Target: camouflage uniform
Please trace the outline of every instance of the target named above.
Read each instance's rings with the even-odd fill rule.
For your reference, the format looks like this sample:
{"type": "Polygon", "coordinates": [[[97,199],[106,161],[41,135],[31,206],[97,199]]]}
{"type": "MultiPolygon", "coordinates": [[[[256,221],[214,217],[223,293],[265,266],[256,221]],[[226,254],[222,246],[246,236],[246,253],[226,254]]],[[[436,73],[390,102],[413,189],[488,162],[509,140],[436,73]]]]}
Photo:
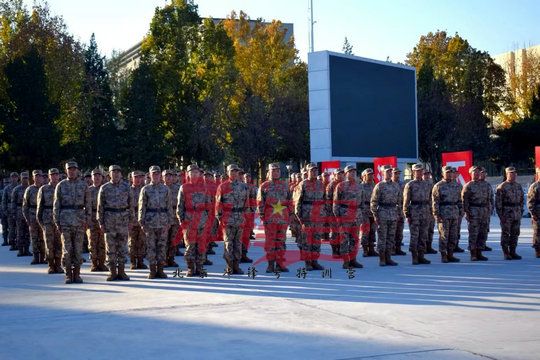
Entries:
{"type": "Polygon", "coordinates": [[[540,217],[540,180],[538,180],[529,186],[527,197],[527,207],[532,217],[533,237],[533,247],[535,248],[536,256],[540,258],[540,223],[539,225],[540,217]]]}
{"type": "Polygon", "coordinates": [[[496,211],[501,223],[501,244],[503,251],[514,252],[517,246],[520,233],[520,226],[524,202],[524,195],[522,187],[519,183],[515,182],[505,181],[497,186],[496,191],[496,211]]]}
{"type": "Polygon", "coordinates": [[[291,194],[286,183],[280,180],[267,180],[260,185],[257,195],[258,212],[264,227],[265,237],[265,242],[264,247],[267,261],[271,264],[270,262],[276,262],[279,270],[285,269],[286,235],[287,227],[290,222],[293,209],[292,204],[291,194]]]}
{"type": "Polygon", "coordinates": [[[136,218],[138,211],[139,198],[143,185],[137,187],[132,185],[131,189],[133,196],[133,212],[135,215],[132,222],[131,227],[129,231],[128,241],[129,255],[133,265],[138,269],[144,269],[148,268],[144,264],[144,258],[146,253],[144,233],[136,218]],[[134,260],[137,264],[133,264],[134,260]]]}
{"type": "MultiPolygon", "coordinates": [[[[405,219],[404,215],[401,208],[399,208],[398,213],[398,219],[396,223],[396,231],[394,243],[395,245],[393,252],[393,254],[398,255],[405,255],[405,252],[402,251],[401,248],[403,244],[403,238],[405,219]]],[[[399,180],[397,183],[399,185],[401,193],[403,194],[405,183],[399,180]]]]}
{"type": "Polygon", "coordinates": [[[442,257],[450,256],[451,258],[458,240],[458,231],[459,233],[458,222],[459,218],[463,215],[463,208],[461,199],[460,186],[455,180],[441,180],[432,188],[432,207],[433,215],[438,219],[439,239],[439,250],[442,257]]]}
{"type": "Polygon", "coordinates": [[[224,237],[224,259],[233,266],[235,262],[239,262],[242,256],[242,245],[241,241],[243,231],[248,231],[245,213],[249,205],[248,200],[248,185],[238,180],[233,181],[227,180],[218,186],[216,194],[216,216],[222,229],[224,237]]]}
{"type": "Polygon", "coordinates": [[[105,269],[106,253],[106,249],[104,235],[99,225],[97,218],[97,212],[98,194],[102,185],[98,186],[93,185],[89,187],[90,197],[90,204],[92,213],[90,222],[88,223],[87,236],[89,240],[89,250],[92,262],[92,267],[91,271],[108,271],[105,269]]]}
{"type": "Polygon", "coordinates": [[[395,247],[395,234],[399,215],[398,212],[401,212],[403,202],[402,199],[402,192],[398,184],[390,180],[388,181],[384,180],[376,184],[371,198],[370,207],[378,226],[378,236],[377,249],[380,255],[390,255],[395,247]]]}
{"type": "Polygon", "coordinates": [[[250,238],[255,226],[255,213],[257,209],[257,192],[258,190],[256,186],[250,183],[247,183],[248,189],[248,205],[246,211],[246,231],[243,232],[242,239],[242,262],[252,262],[252,260],[247,257],[247,255],[250,245],[250,238]]]}
{"type": "Polygon", "coordinates": [[[487,239],[489,224],[489,219],[491,212],[491,205],[493,200],[490,198],[491,194],[488,187],[485,186],[486,182],[471,180],[464,186],[462,191],[463,211],[467,215],[469,238],[469,249],[473,255],[477,250],[481,251],[484,247],[487,239]]]}
{"type": "MultiPolygon", "coordinates": [[[[32,247],[32,251],[34,255],[34,264],[39,263],[45,263],[46,252],[45,249],[45,245],[41,228],[38,223],[36,215],[37,209],[37,196],[39,189],[35,184],[29,186],[24,193],[23,204],[23,215],[29,227],[30,240],[32,247]]],[[[39,174],[41,177],[41,172],[39,174]]]]}
{"type": "MultiPolygon", "coordinates": [[[[82,253],[85,227],[90,223],[92,213],[89,188],[84,180],[68,178],[59,182],[55,190],[53,209],[53,218],[56,225],[60,230],[63,250],[62,257],[62,262],[66,270],[66,282],[82,282],[79,277],[80,267],[83,262],[82,253]]],[[[66,166],[73,166],[69,162],[66,166]]]]}
{"type": "Polygon", "coordinates": [[[432,179],[427,179],[429,180],[424,180],[429,184],[429,188],[430,210],[430,215],[428,219],[428,231],[426,243],[426,253],[431,254],[436,254],[437,252],[438,251],[434,250],[432,246],[434,235],[436,219],[433,215],[431,208],[431,204],[432,192],[434,184],[432,179]]]}
{"type": "Polygon", "coordinates": [[[14,214],[16,223],[16,241],[20,256],[26,255],[30,255],[29,249],[30,243],[30,237],[28,225],[24,217],[22,209],[24,193],[26,190],[27,186],[20,184],[15,187],[12,192],[11,199],[11,206],[12,214],[14,214]]]}
{"type": "MultiPolygon", "coordinates": [[[[112,178],[111,181],[101,186],[98,194],[97,213],[97,219],[101,228],[104,229],[104,236],[106,248],[106,262],[108,267],[111,272],[113,280],[116,274],[115,269],[118,268],[118,278],[125,280],[130,280],[124,273],[124,267],[128,253],[128,234],[129,224],[134,220],[133,206],[134,202],[129,183],[121,180],[115,183],[112,178]]],[[[111,166],[109,171],[120,171],[119,166],[111,166]]]]}
{"type": "MultiPolygon", "coordinates": [[[[167,237],[167,266],[178,266],[175,261],[175,257],[177,250],[178,245],[173,245],[174,241],[179,229],[179,223],[175,220],[171,225],[168,230],[167,237]]],[[[173,214],[175,214],[177,208],[178,194],[180,189],[180,185],[176,183],[172,183],[169,187],[171,200],[171,205],[173,214]]],[[[167,170],[164,172],[168,173],[167,170]]]]}
{"type": "MultiPolygon", "coordinates": [[[[185,183],[180,187],[176,215],[180,222],[186,247],[184,255],[185,260],[191,273],[196,275],[201,273],[206,257],[206,252],[209,238],[211,234],[213,224],[214,214],[213,202],[210,193],[204,183],[204,179],[198,179],[194,181],[185,183]]],[[[190,165],[189,170],[195,169],[195,165],[190,165]]]]}
{"type": "Polygon", "coordinates": [[[10,250],[17,250],[16,237],[16,224],[15,215],[13,212],[11,205],[11,198],[13,190],[18,183],[10,183],[3,189],[2,204],[2,213],[3,217],[2,222],[3,233],[5,238],[7,237],[8,244],[10,245],[10,250]]]}
{"type": "MultiPolygon", "coordinates": [[[[364,213],[363,192],[363,187],[355,180],[345,180],[337,185],[333,194],[333,212],[339,225],[340,243],[340,254],[344,262],[344,267],[354,266],[355,267],[360,267],[356,261],[359,245],[359,236],[360,226],[363,222],[364,213]]],[[[345,172],[349,171],[347,166],[345,172]]]]}
{"type": "Polygon", "coordinates": [[[45,184],[39,190],[37,196],[37,212],[36,217],[43,231],[47,254],[47,259],[49,263],[50,273],[63,273],[63,269],[61,268],[62,246],[60,233],[55,225],[53,221],[53,206],[55,186],[49,184],[45,184]]]}
{"type": "Polygon", "coordinates": [[[427,181],[421,180],[412,180],[404,186],[403,203],[403,215],[409,220],[410,240],[409,249],[413,255],[413,262],[415,255],[422,259],[426,249],[426,245],[428,238],[428,230],[432,216],[430,203],[431,189],[431,185],[427,181]]]}
{"type": "Polygon", "coordinates": [[[299,184],[294,195],[294,201],[295,213],[301,224],[301,228],[300,235],[297,242],[299,247],[301,260],[308,262],[316,262],[320,255],[321,241],[323,237],[324,229],[324,225],[327,221],[326,216],[325,200],[324,199],[325,189],[322,181],[315,179],[314,180],[306,179],[299,184]]]}
{"type": "MultiPolygon", "coordinates": [[[[489,196],[490,203],[489,206],[489,211],[488,220],[486,226],[486,233],[489,233],[490,229],[490,225],[491,215],[492,214],[494,209],[495,209],[495,195],[492,187],[485,179],[481,179],[480,182],[482,186],[486,188],[486,192],[488,192],[489,196]]],[[[491,251],[492,249],[487,246],[487,240],[488,236],[486,235],[487,236],[483,239],[482,248],[483,249],[487,251],[491,251]]]]}
{"type": "Polygon", "coordinates": [[[334,179],[326,186],[325,193],[325,199],[326,215],[328,219],[328,223],[325,226],[325,230],[328,234],[329,241],[332,249],[332,256],[339,258],[340,252],[341,240],[339,237],[339,225],[333,211],[334,192],[337,186],[343,180],[334,179]]]}
{"type": "Polygon", "coordinates": [[[364,256],[378,256],[375,252],[376,234],[377,226],[374,219],[373,214],[370,209],[370,203],[372,194],[375,186],[374,182],[368,182],[362,181],[363,193],[362,191],[363,196],[364,222],[360,227],[361,235],[361,244],[364,250],[364,256]]]}
{"type": "MultiPolygon", "coordinates": [[[[170,191],[168,187],[161,183],[150,183],[142,188],[139,198],[138,213],[138,221],[145,233],[146,245],[146,256],[150,264],[151,272],[157,267],[159,271],[165,265],[167,252],[167,243],[168,229],[173,222],[176,222],[173,211],[170,191]]],[[[159,167],[152,166],[151,171],[159,171],[159,167]]]]}

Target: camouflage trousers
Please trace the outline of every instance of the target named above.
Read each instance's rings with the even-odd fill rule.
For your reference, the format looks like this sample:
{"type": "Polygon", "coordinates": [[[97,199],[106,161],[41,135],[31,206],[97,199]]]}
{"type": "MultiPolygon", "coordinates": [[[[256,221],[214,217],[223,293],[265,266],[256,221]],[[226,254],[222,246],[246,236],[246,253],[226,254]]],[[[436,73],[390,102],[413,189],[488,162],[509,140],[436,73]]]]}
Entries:
{"type": "Polygon", "coordinates": [[[104,264],[106,257],[106,249],[104,235],[99,226],[100,225],[94,224],[87,230],[86,234],[89,241],[89,250],[91,258],[93,261],[97,260],[104,264]]]}
{"type": "Polygon", "coordinates": [[[324,240],[328,239],[330,244],[336,246],[340,246],[339,228],[339,224],[335,221],[330,221],[332,222],[327,223],[324,228],[325,232],[324,233],[324,240]]]}
{"type": "Polygon", "coordinates": [[[539,222],[532,219],[533,237],[532,241],[534,249],[540,249],[540,226],[539,222]]]}
{"type": "Polygon", "coordinates": [[[480,249],[480,250],[484,249],[486,242],[488,233],[489,225],[489,218],[470,218],[468,224],[468,230],[469,236],[468,240],[469,244],[469,249],[472,250],[480,249]]]}
{"type": "Polygon", "coordinates": [[[520,226],[521,222],[520,219],[517,220],[505,218],[500,218],[501,228],[501,246],[505,247],[506,246],[517,246],[518,242],[518,238],[520,234],[520,226]]]}
{"type": "Polygon", "coordinates": [[[130,257],[140,258],[144,257],[146,253],[145,242],[145,235],[141,227],[137,224],[133,224],[132,228],[129,230],[128,243],[129,253],[130,257]]]}
{"type": "Polygon", "coordinates": [[[323,228],[319,225],[309,224],[305,224],[301,229],[299,238],[297,240],[297,244],[300,251],[300,256],[301,260],[306,261],[313,261],[317,260],[320,256],[320,252],[321,244],[323,236],[323,228]]]}
{"type": "Polygon", "coordinates": [[[360,228],[361,236],[361,242],[362,246],[366,246],[370,245],[375,244],[376,240],[376,236],[377,226],[373,217],[369,217],[369,220],[363,223],[360,228]]]}
{"type": "Polygon", "coordinates": [[[16,233],[17,233],[16,224],[16,219],[15,215],[8,215],[7,224],[8,222],[8,241],[10,245],[17,246],[16,233]]]}
{"type": "Polygon", "coordinates": [[[77,227],[73,226],[66,226],[61,228],[62,254],[62,263],[64,267],[79,266],[83,263],[83,259],[82,255],[84,236],[85,234],[82,226],[77,227]]]}
{"type": "Polygon", "coordinates": [[[60,232],[58,230],[55,225],[51,224],[47,224],[43,226],[43,236],[45,240],[45,244],[48,258],[50,259],[55,258],[62,258],[62,244],[60,232]]]}
{"type": "Polygon", "coordinates": [[[397,220],[379,220],[377,228],[378,239],[377,244],[377,251],[383,254],[388,251],[391,252],[395,247],[395,236],[397,225],[397,220]]]}
{"type": "Polygon", "coordinates": [[[37,222],[38,221],[34,221],[29,228],[29,233],[32,250],[33,253],[41,253],[42,255],[46,255],[45,252],[45,244],[42,230],[40,226],[37,222]]]}
{"type": "Polygon", "coordinates": [[[160,264],[164,265],[165,263],[167,251],[167,244],[168,228],[149,228],[145,229],[146,251],[146,257],[151,265],[155,265],[160,264]]]}
{"type": "Polygon", "coordinates": [[[428,220],[428,232],[427,243],[430,247],[432,243],[433,242],[435,226],[435,218],[431,216],[430,217],[428,220]]]}
{"type": "Polygon", "coordinates": [[[410,238],[409,251],[414,252],[419,252],[424,253],[426,249],[426,245],[428,240],[428,233],[430,222],[430,220],[425,218],[411,218],[409,224],[410,234],[410,238]]]}
{"type": "Polygon", "coordinates": [[[2,216],[1,218],[2,232],[4,241],[9,243],[9,233],[8,220],[7,216],[2,216]]]}
{"type": "Polygon", "coordinates": [[[224,242],[224,253],[223,258],[228,261],[239,261],[242,256],[242,234],[244,230],[244,225],[235,225],[233,226],[227,225],[223,228],[224,242]]]}
{"type": "Polygon", "coordinates": [[[16,226],[17,230],[16,237],[16,243],[19,248],[23,247],[30,246],[30,237],[28,224],[22,215],[22,213],[18,213],[16,217],[16,226]]]}
{"type": "Polygon", "coordinates": [[[396,230],[395,239],[394,241],[395,247],[401,247],[403,244],[403,237],[405,220],[403,216],[399,216],[397,221],[396,224],[396,230]]]}
{"type": "Polygon", "coordinates": [[[126,263],[128,252],[128,233],[127,228],[125,232],[106,232],[104,236],[106,248],[106,264],[110,269],[119,265],[122,265],[126,263]]]}
{"type": "Polygon", "coordinates": [[[439,237],[439,251],[442,253],[446,253],[450,251],[453,251],[458,242],[459,226],[458,228],[459,220],[457,219],[443,219],[443,221],[438,223],[439,237]]]}
{"type": "Polygon", "coordinates": [[[359,237],[360,225],[353,223],[343,223],[339,225],[340,253],[344,261],[350,261],[356,259],[357,254],[359,249],[359,237]]]}
{"type": "Polygon", "coordinates": [[[293,215],[289,226],[291,231],[291,235],[298,241],[299,236],[300,238],[301,227],[296,216],[293,215]]]}
{"type": "Polygon", "coordinates": [[[183,237],[186,248],[184,255],[186,263],[189,262],[193,262],[202,267],[206,257],[207,246],[212,235],[213,219],[208,219],[205,221],[196,221],[189,223],[183,223],[182,226],[183,237]]]}
{"type": "Polygon", "coordinates": [[[267,261],[276,261],[281,262],[285,260],[286,244],[285,245],[286,237],[287,224],[265,223],[264,226],[265,239],[264,248],[266,255],[267,261]]]}

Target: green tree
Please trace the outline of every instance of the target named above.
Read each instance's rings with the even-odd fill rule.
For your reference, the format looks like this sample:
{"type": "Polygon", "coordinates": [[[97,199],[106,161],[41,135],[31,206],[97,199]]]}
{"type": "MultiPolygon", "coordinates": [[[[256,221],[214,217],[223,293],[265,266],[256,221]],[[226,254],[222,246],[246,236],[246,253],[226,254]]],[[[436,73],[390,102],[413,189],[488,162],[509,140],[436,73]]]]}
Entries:
{"type": "Polygon", "coordinates": [[[347,55],[354,55],[353,51],[353,47],[348,40],[347,36],[346,38],[345,36],[344,42],[342,48],[342,52],[347,55]]]}

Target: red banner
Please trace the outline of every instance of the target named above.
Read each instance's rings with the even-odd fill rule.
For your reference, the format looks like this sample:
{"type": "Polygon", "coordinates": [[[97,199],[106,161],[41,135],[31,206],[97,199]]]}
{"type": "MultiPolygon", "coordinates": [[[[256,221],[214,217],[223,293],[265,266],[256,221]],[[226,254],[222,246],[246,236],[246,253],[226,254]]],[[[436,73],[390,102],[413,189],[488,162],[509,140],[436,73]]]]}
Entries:
{"type": "Polygon", "coordinates": [[[535,149],[535,167],[540,167],[540,146],[536,146],[535,149]]]}
{"type": "Polygon", "coordinates": [[[331,173],[336,169],[340,168],[340,161],[323,161],[321,164],[321,166],[322,172],[328,171],[327,172],[331,173]]]}
{"type": "Polygon", "coordinates": [[[382,173],[382,167],[385,165],[389,165],[393,167],[397,167],[397,157],[395,156],[391,156],[387,157],[384,157],[374,158],[374,180],[376,184],[380,181],[384,179],[384,173],[382,173]]]}
{"type": "Polygon", "coordinates": [[[463,185],[472,179],[469,173],[469,169],[473,164],[473,155],[472,151],[464,151],[460,152],[442,153],[442,166],[451,166],[458,169],[457,170],[459,174],[458,181],[463,185]]]}

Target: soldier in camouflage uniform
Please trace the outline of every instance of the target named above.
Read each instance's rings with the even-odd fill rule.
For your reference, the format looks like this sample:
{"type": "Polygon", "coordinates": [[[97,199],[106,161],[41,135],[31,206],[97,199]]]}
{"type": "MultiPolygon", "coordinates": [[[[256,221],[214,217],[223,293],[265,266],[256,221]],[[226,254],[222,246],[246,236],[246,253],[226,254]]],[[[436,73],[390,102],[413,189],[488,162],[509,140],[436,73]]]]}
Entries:
{"type": "Polygon", "coordinates": [[[31,245],[32,246],[33,258],[31,265],[40,264],[46,264],[46,256],[45,245],[42,232],[37,220],[36,214],[37,210],[37,196],[39,189],[42,185],[43,181],[43,175],[41,170],[35,170],[32,172],[34,184],[29,186],[26,190],[23,197],[23,204],[22,208],[24,217],[28,225],[31,245]]]}
{"type": "MultiPolygon", "coordinates": [[[[0,207],[3,241],[2,246],[7,246],[12,244],[10,240],[10,232],[15,235],[15,230],[13,226],[10,230],[11,215],[10,217],[11,211],[9,205],[10,203],[11,193],[14,187],[18,184],[18,180],[19,176],[16,172],[12,172],[9,178],[4,180],[4,187],[1,191],[1,196],[0,207]]],[[[15,250],[15,248],[9,250],[15,250]]]]}
{"type": "Polygon", "coordinates": [[[379,255],[375,249],[376,239],[376,234],[377,226],[374,219],[373,214],[370,209],[370,204],[371,198],[375,185],[373,177],[373,170],[370,167],[362,172],[363,203],[364,215],[364,223],[360,226],[361,242],[363,250],[363,257],[378,257],[379,255]]]}
{"type": "Polygon", "coordinates": [[[536,258],[540,258],[540,226],[539,222],[540,218],[540,167],[536,167],[536,175],[535,182],[531,184],[528,190],[527,195],[527,207],[530,213],[532,218],[533,236],[533,245],[535,252],[536,258]]]}
{"type": "Polygon", "coordinates": [[[325,270],[318,262],[320,251],[321,243],[324,231],[324,225],[327,221],[326,216],[325,200],[324,199],[325,189],[322,181],[316,179],[318,170],[316,163],[311,163],[306,166],[307,170],[308,178],[298,185],[294,195],[294,201],[295,213],[299,221],[301,228],[298,244],[300,251],[301,260],[305,261],[307,271],[316,270],[325,270]]]}
{"type": "Polygon", "coordinates": [[[334,171],[334,177],[325,188],[325,205],[326,209],[327,217],[329,221],[325,226],[328,236],[332,251],[332,258],[340,258],[340,249],[341,241],[339,237],[339,226],[333,212],[333,201],[334,193],[336,186],[344,180],[344,170],[339,168],[334,171]]]}
{"type": "Polygon", "coordinates": [[[246,213],[247,229],[243,232],[242,247],[242,256],[239,263],[251,263],[254,261],[247,256],[248,250],[250,246],[250,239],[254,239],[253,232],[255,225],[255,214],[257,207],[257,193],[258,189],[252,182],[251,175],[248,173],[244,173],[241,178],[248,187],[248,205],[246,213]]]}
{"type": "MultiPolygon", "coordinates": [[[[175,255],[176,255],[178,246],[173,244],[175,238],[178,232],[179,226],[177,221],[175,220],[173,224],[169,228],[167,236],[167,267],[176,267],[180,266],[175,262],[175,255]]],[[[165,185],[169,188],[170,192],[171,200],[171,205],[173,209],[173,213],[176,213],[178,194],[181,185],[174,182],[174,172],[171,170],[164,170],[162,173],[165,185]]],[[[179,256],[183,256],[183,253],[179,252],[179,256]]]]}
{"type": "Polygon", "coordinates": [[[453,256],[454,250],[457,243],[458,230],[458,219],[462,216],[463,210],[461,198],[461,187],[453,178],[453,168],[450,166],[445,166],[442,168],[443,176],[443,180],[435,184],[432,190],[432,211],[437,221],[439,232],[439,250],[441,254],[442,263],[455,262],[461,261],[453,256]]]}
{"type": "Polygon", "coordinates": [[[384,180],[378,183],[375,187],[371,198],[370,207],[378,227],[378,236],[377,249],[379,253],[379,266],[385,266],[387,265],[394,266],[398,264],[391,259],[392,252],[395,248],[395,235],[398,218],[398,212],[401,213],[403,204],[402,193],[400,185],[392,181],[392,167],[388,165],[383,166],[384,176],[384,180]]]}
{"type": "Polygon", "coordinates": [[[149,279],[160,278],[167,278],[167,275],[163,272],[163,268],[166,263],[167,250],[167,240],[169,228],[173,222],[177,223],[173,212],[170,189],[161,182],[161,171],[159,166],[150,166],[151,183],[143,187],[139,196],[138,215],[138,221],[145,234],[146,244],[147,258],[150,264],[150,272],[148,276],[149,279]]]}
{"type": "Polygon", "coordinates": [[[267,273],[282,272],[286,272],[290,271],[285,267],[286,235],[287,228],[290,222],[293,210],[291,194],[286,183],[280,180],[281,173],[279,164],[275,163],[269,165],[269,179],[261,184],[257,194],[257,207],[259,215],[264,227],[265,237],[265,243],[264,247],[268,264],[266,271],[267,273]]]}
{"type": "Polygon", "coordinates": [[[54,222],[61,234],[62,246],[62,261],[66,271],[65,284],[78,283],[82,283],[82,279],[80,276],[80,268],[83,261],[82,253],[84,233],[85,229],[90,222],[92,213],[89,188],[87,186],[85,181],[78,178],[78,167],[77,163],[72,161],[65,164],[68,179],[60,181],[56,187],[54,196],[53,213],[54,222]]]}
{"type": "Polygon", "coordinates": [[[225,272],[235,274],[244,274],[238,265],[242,255],[242,245],[241,241],[243,231],[247,231],[247,227],[245,213],[249,204],[249,190],[246,184],[239,180],[239,170],[238,166],[234,164],[230,164],[227,168],[229,179],[223,182],[218,186],[216,194],[216,216],[220,224],[224,238],[224,258],[227,264],[225,272]]]}
{"type": "Polygon", "coordinates": [[[433,183],[432,174],[429,169],[425,169],[423,175],[423,180],[429,184],[430,192],[429,199],[430,197],[430,216],[428,222],[429,222],[428,229],[428,237],[426,243],[426,249],[425,254],[438,254],[437,250],[433,249],[432,245],[433,241],[435,224],[436,223],[435,218],[432,214],[431,205],[431,195],[434,184],[433,183]]]}
{"type": "MultiPolygon", "coordinates": [[[[454,253],[463,253],[465,250],[460,247],[459,244],[461,237],[461,227],[464,213],[462,212],[458,219],[457,232],[457,239],[456,244],[454,248],[454,253]]],[[[457,170],[457,168],[453,167],[453,173],[452,171],[453,179],[458,185],[460,193],[460,195],[463,189],[463,186],[459,180],[460,173],[457,170]]]]}
{"type": "MultiPolygon", "coordinates": [[[[485,233],[488,234],[490,230],[490,225],[491,215],[495,207],[495,198],[493,189],[489,182],[486,181],[487,173],[485,167],[479,167],[480,173],[479,181],[489,194],[490,203],[488,220],[486,226],[487,228],[485,233]]],[[[482,239],[483,242],[482,247],[483,251],[492,251],[492,248],[487,245],[487,235],[482,239]]]]}
{"type": "Polygon", "coordinates": [[[403,196],[403,215],[408,221],[410,232],[410,242],[409,249],[411,252],[413,265],[424,264],[430,264],[430,261],[424,258],[428,236],[428,228],[430,224],[430,218],[432,218],[431,209],[431,184],[422,179],[424,170],[422,164],[415,164],[412,168],[414,178],[405,185],[403,196]]]}
{"type": "MultiPolygon", "coordinates": [[[[207,255],[214,255],[216,254],[212,247],[218,247],[216,241],[218,241],[218,223],[214,213],[215,205],[215,197],[217,190],[217,185],[214,177],[212,173],[208,171],[204,171],[204,180],[205,186],[210,195],[212,203],[212,212],[208,215],[212,218],[209,220],[212,224],[211,231],[210,235],[208,239],[209,243],[206,254],[207,255]]],[[[209,261],[207,256],[206,257],[207,261],[209,261]]]]}
{"type": "Polygon", "coordinates": [[[214,216],[213,217],[214,210],[211,195],[202,178],[200,170],[196,164],[190,164],[187,169],[189,180],[183,184],[180,188],[178,196],[176,215],[182,230],[186,247],[184,256],[188,269],[187,274],[188,278],[197,275],[201,275],[204,270],[203,266],[206,258],[206,249],[212,228],[214,216]]]}
{"type": "Polygon", "coordinates": [[[24,193],[29,185],[29,176],[28,172],[21,172],[21,183],[14,188],[11,195],[11,210],[15,217],[16,227],[16,240],[18,251],[17,256],[32,256],[29,250],[30,244],[30,238],[28,225],[24,217],[22,209],[24,193]]]}
{"type": "Polygon", "coordinates": [[[133,195],[128,182],[122,181],[121,167],[117,165],[112,165],[108,168],[111,180],[105,184],[101,186],[98,194],[97,213],[97,218],[100,228],[104,234],[106,249],[106,262],[110,272],[107,281],[124,280],[126,281],[130,279],[125,272],[125,263],[127,259],[128,251],[128,234],[134,218],[133,210],[134,206],[133,195]]]}
{"type": "Polygon", "coordinates": [[[332,211],[339,225],[340,241],[340,253],[343,260],[343,269],[356,268],[363,268],[363,265],[358,262],[356,258],[359,248],[360,238],[359,240],[360,225],[364,222],[363,218],[364,216],[363,187],[358,183],[357,176],[357,171],[355,166],[349,165],[344,168],[345,180],[337,184],[333,194],[332,211]]]}
{"type": "Polygon", "coordinates": [[[518,238],[520,234],[520,226],[524,203],[524,196],[522,186],[516,181],[517,173],[515,167],[507,167],[505,170],[507,180],[497,186],[495,199],[496,211],[501,223],[501,245],[503,250],[504,256],[506,260],[519,260],[522,258],[516,253],[516,249],[518,242],[518,238]]]}
{"type": "MultiPolygon", "coordinates": [[[[298,240],[300,236],[301,228],[297,217],[293,214],[292,213],[290,224],[291,235],[295,238],[295,242],[298,243],[298,240]]],[[[289,190],[293,199],[295,193],[299,187],[300,182],[301,184],[302,178],[302,174],[297,172],[296,177],[294,184],[291,185],[289,190]]]]}
{"type": "Polygon", "coordinates": [[[471,256],[471,261],[486,261],[489,259],[481,254],[487,238],[487,232],[489,225],[489,221],[492,199],[489,198],[491,194],[489,190],[480,179],[480,170],[477,166],[473,166],[469,169],[472,179],[463,187],[462,194],[463,210],[468,223],[469,241],[469,248],[471,256]]]}
{"type": "MultiPolygon", "coordinates": [[[[128,243],[131,265],[131,269],[149,269],[144,263],[145,249],[145,242],[144,233],[135,216],[132,220],[132,224],[129,231],[128,243]]],[[[131,189],[133,196],[133,212],[136,216],[138,213],[138,202],[141,190],[144,185],[144,180],[145,174],[141,171],[134,171],[132,174],[132,182],[131,189]]]]}
{"type": "MultiPolygon", "coordinates": [[[[405,219],[401,207],[398,212],[398,220],[396,224],[395,247],[392,255],[398,255],[402,256],[407,254],[401,248],[403,244],[403,238],[405,219]]],[[[392,173],[392,181],[398,184],[403,194],[405,183],[400,180],[401,170],[398,168],[393,168],[392,173]]]]}
{"type": "Polygon", "coordinates": [[[55,168],[52,168],[47,171],[50,179],[49,184],[44,185],[38,190],[37,199],[37,210],[36,217],[38,222],[42,229],[46,247],[48,267],[48,274],[64,273],[61,264],[62,250],[62,246],[60,233],[54,223],[53,218],[53,210],[54,194],[56,186],[59,182],[59,170],[55,168]]]}
{"type": "Polygon", "coordinates": [[[99,225],[97,218],[97,207],[98,193],[103,183],[103,174],[101,169],[95,169],[91,172],[92,182],[93,184],[89,187],[91,202],[92,215],[86,233],[89,240],[89,250],[92,263],[90,269],[91,272],[96,272],[107,271],[109,270],[105,264],[106,258],[106,250],[104,234],[99,225]]]}

